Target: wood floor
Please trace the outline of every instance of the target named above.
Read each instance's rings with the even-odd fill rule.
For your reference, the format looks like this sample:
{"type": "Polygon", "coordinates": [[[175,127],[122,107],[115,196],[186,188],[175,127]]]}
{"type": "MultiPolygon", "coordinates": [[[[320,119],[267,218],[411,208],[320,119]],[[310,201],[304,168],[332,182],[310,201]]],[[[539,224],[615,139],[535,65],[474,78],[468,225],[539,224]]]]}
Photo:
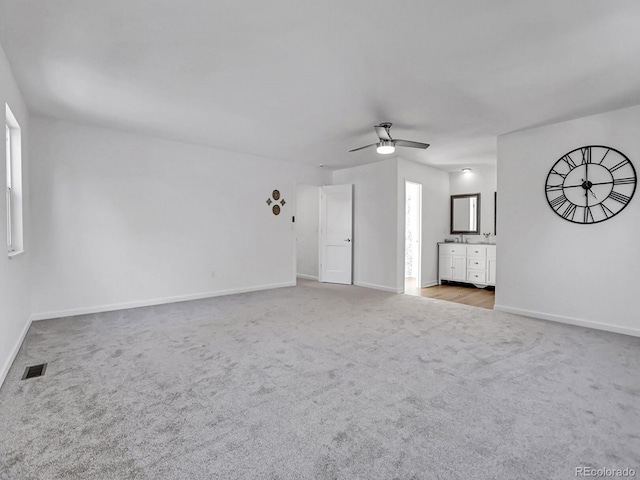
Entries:
{"type": "Polygon", "coordinates": [[[411,278],[407,278],[405,282],[405,293],[411,295],[421,296],[459,303],[487,309],[493,309],[495,298],[495,290],[486,288],[482,289],[469,285],[452,284],[448,285],[439,285],[423,288],[417,288],[415,284],[415,279],[411,278]]]}

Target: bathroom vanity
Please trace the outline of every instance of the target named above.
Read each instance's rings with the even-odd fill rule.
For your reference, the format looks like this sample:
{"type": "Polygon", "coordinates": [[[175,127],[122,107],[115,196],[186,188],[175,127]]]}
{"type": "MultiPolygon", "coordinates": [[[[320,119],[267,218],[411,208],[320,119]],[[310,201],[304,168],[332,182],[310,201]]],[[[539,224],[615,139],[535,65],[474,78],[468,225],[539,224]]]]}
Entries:
{"type": "Polygon", "coordinates": [[[481,288],[489,286],[495,286],[496,272],[496,244],[462,243],[450,243],[440,242],[438,246],[438,285],[445,281],[451,281],[469,283],[481,288]]]}

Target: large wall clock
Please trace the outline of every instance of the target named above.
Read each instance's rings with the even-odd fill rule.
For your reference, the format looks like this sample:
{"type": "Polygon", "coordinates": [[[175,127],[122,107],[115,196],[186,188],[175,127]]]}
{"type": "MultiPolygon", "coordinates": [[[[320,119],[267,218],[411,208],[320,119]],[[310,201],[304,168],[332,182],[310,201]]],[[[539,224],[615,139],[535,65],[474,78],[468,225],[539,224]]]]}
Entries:
{"type": "Polygon", "coordinates": [[[584,224],[598,223],[609,219],[621,212],[630,202],[635,192],[637,181],[636,170],[628,157],[621,152],[611,147],[596,145],[591,145],[575,149],[562,156],[552,167],[547,177],[545,187],[547,201],[556,214],[570,222],[584,224]]]}

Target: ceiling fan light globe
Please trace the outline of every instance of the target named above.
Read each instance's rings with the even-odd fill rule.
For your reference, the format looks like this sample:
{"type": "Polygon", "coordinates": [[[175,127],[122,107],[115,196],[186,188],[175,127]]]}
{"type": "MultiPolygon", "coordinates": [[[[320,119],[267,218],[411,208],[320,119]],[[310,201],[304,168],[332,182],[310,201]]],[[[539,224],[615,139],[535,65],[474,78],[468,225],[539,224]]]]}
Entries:
{"type": "Polygon", "coordinates": [[[377,153],[382,154],[391,154],[395,152],[395,147],[392,142],[388,141],[381,141],[378,145],[376,151],[377,149],[377,153]]]}

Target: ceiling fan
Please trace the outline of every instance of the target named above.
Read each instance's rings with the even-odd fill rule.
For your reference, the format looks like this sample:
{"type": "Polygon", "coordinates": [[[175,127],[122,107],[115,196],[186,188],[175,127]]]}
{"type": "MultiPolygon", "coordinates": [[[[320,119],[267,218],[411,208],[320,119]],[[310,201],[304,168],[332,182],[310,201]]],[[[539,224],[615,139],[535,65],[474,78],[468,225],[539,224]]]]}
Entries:
{"type": "Polygon", "coordinates": [[[376,146],[377,153],[384,154],[390,154],[394,152],[396,146],[403,147],[408,147],[426,149],[430,144],[418,142],[391,138],[390,129],[393,123],[387,122],[375,126],[374,127],[379,138],[379,142],[368,145],[351,150],[348,152],[352,152],[375,146],[376,146]]]}

